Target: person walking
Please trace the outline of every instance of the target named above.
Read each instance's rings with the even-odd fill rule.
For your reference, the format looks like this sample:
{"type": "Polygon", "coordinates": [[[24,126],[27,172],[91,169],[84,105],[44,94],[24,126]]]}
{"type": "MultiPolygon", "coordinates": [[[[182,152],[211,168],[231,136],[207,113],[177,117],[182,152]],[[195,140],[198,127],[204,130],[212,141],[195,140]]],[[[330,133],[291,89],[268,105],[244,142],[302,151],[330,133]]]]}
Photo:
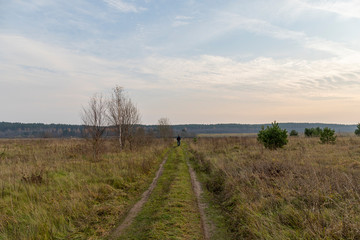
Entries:
{"type": "Polygon", "coordinates": [[[181,142],[181,138],[178,134],[177,141],[177,146],[180,146],[181,142]]]}

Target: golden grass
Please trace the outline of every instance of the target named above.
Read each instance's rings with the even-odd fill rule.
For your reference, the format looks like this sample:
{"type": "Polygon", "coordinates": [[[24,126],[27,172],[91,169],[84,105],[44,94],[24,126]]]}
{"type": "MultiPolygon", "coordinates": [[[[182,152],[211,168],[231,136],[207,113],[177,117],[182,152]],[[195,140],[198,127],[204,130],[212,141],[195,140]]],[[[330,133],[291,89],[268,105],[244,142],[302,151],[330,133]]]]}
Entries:
{"type": "Polygon", "coordinates": [[[113,228],[127,211],[129,207],[149,184],[161,160],[166,147],[163,143],[158,143],[132,151],[117,152],[116,147],[116,142],[106,142],[100,161],[93,161],[91,157],[91,150],[83,140],[48,140],[0,140],[0,239],[103,239],[113,228]]]}
{"type": "Polygon", "coordinates": [[[205,134],[197,134],[197,137],[203,137],[201,138],[208,137],[216,137],[214,138],[223,137],[253,137],[257,136],[257,133],[209,133],[205,134]]]}
{"type": "Polygon", "coordinates": [[[194,155],[195,168],[204,175],[204,183],[218,203],[227,217],[230,231],[235,239],[360,239],[360,138],[352,137],[338,137],[336,145],[319,144],[319,138],[290,138],[287,146],[276,151],[267,150],[257,143],[256,138],[233,138],[201,138],[191,144],[194,155]]]}

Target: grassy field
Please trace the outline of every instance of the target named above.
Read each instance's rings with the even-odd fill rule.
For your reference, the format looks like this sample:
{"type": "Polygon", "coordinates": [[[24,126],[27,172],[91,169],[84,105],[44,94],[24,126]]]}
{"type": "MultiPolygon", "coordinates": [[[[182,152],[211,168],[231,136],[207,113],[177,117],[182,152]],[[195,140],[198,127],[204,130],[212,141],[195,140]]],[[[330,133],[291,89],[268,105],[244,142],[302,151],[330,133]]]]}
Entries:
{"type": "Polygon", "coordinates": [[[231,239],[360,239],[360,138],[352,137],[339,137],[335,145],[320,144],[318,138],[290,138],[288,145],[277,151],[266,150],[252,137],[233,137],[229,138],[200,138],[190,144],[193,154],[191,160],[211,198],[212,204],[218,208],[226,221],[227,232],[231,234],[231,239]]]}
{"type": "Polygon", "coordinates": [[[276,151],[267,150],[251,136],[231,137],[222,136],[191,139],[181,147],[173,147],[157,141],[152,144],[129,151],[118,152],[115,142],[107,141],[99,160],[95,162],[91,157],[91,149],[83,140],[0,140],[0,239],[106,239],[126,215],[130,208],[149,186],[162,160],[167,156],[163,171],[148,201],[133,222],[119,239],[204,239],[195,197],[191,184],[187,161],[191,162],[205,191],[205,199],[209,202],[207,212],[216,227],[212,239],[360,239],[360,137],[339,137],[334,145],[320,144],[319,138],[290,137],[288,145],[276,151]]]}
{"type": "Polygon", "coordinates": [[[115,149],[116,143],[107,142],[100,161],[92,161],[91,156],[91,151],[84,141],[80,140],[0,140],[0,239],[103,239],[118,224],[120,219],[148,186],[165,154],[166,145],[158,143],[131,152],[127,151],[119,152],[115,149]]]}

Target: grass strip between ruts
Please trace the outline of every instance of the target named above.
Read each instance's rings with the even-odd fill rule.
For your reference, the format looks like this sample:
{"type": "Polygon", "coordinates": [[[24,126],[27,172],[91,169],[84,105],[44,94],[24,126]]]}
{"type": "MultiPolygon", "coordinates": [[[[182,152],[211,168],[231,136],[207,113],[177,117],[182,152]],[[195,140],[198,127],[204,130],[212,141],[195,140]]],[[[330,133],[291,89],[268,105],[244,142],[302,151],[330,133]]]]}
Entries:
{"type": "Polygon", "coordinates": [[[157,185],[148,201],[131,226],[123,235],[120,239],[203,239],[200,218],[196,203],[196,198],[192,190],[190,177],[184,154],[182,147],[175,147],[169,154],[167,162],[164,167],[164,171],[157,185]]]}

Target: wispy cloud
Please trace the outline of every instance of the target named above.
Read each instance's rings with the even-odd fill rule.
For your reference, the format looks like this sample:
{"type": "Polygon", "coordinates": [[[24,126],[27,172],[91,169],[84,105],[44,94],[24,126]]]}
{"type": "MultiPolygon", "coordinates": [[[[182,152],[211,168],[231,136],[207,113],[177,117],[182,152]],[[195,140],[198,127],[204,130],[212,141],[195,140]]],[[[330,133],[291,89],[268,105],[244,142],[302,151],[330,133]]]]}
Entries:
{"type": "Polygon", "coordinates": [[[356,0],[340,0],[342,1],[336,0],[315,0],[317,1],[311,0],[300,0],[301,3],[305,4],[306,7],[334,13],[348,18],[360,18],[360,2],[356,0]]]}
{"type": "Polygon", "coordinates": [[[194,18],[189,16],[184,16],[178,15],[180,16],[176,16],[172,24],[173,28],[174,27],[184,26],[190,24],[192,19],[194,18]]]}
{"type": "Polygon", "coordinates": [[[219,11],[215,10],[211,18],[202,19],[201,21],[194,21],[190,18],[192,24],[189,24],[189,20],[183,16],[176,17],[172,23],[172,27],[186,26],[186,29],[174,35],[175,37],[168,39],[166,35],[162,36],[169,41],[161,42],[161,47],[169,49],[177,49],[180,47],[192,49],[201,47],[208,42],[220,40],[225,37],[238,33],[243,32],[257,36],[266,36],[281,41],[290,41],[299,46],[303,49],[316,50],[325,54],[334,56],[359,58],[359,52],[358,52],[347,45],[344,41],[338,42],[331,39],[325,39],[319,36],[315,36],[304,31],[294,30],[277,25],[265,20],[247,17],[240,14],[233,13],[232,11],[219,11]]]}
{"type": "Polygon", "coordinates": [[[231,13],[227,12],[219,12],[219,16],[217,21],[221,22],[222,25],[227,25],[228,27],[227,31],[233,31],[236,29],[241,29],[255,33],[263,34],[264,35],[268,35],[280,39],[295,39],[304,38],[306,35],[302,32],[293,31],[276,26],[264,20],[253,18],[244,17],[238,14],[231,13]]]}
{"type": "MultiPolygon", "coordinates": [[[[342,96],[346,93],[346,97],[358,99],[357,93],[360,89],[360,84],[357,80],[360,76],[360,66],[355,62],[344,62],[340,59],[317,60],[311,61],[292,59],[277,60],[270,58],[259,58],[245,62],[240,62],[224,57],[204,55],[200,57],[189,59],[157,57],[148,58],[141,62],[131,63],[131,65],[138,66],[135,71],[152,76],[157,80],[157,87],[166,88],[182,88],[213,92],[228,92],[230,97],[240,93],[250,93],[254,96],[264,94],[268,97],[276,95],[280,95],[288,97],[296,97],[305,99],[309,96],[317,95],[324,97],[334,97],[334,99],[342,96]]],[[[220,94],[225,98],[226,94],[220,94]]]]}
{"type": "Polygon", "coordinates": [[[105,2],[110,6],[122,12],[132,12],[137,13],[146,10],[145,8],[136,6],[137,5],[126,2],[123,0],[102,0],[105,2]]]}
{"type": "Polygon", "coordinates": [[[174,21],[173,22],[172,26],[175,27],[184,26],[189,24],[189,22],[185,21],[176,20],[174,21]]]}
{"type": "Polygon", "coordinates": [[[260,57],[249,61],[237,61],[231,58],[211,55],[202,55],[197,57],[187,58],[155,56],[138,59],[117,61],[110,61],[105,59],[78,53],[23,37],[14,35],[0,35],[0,44],[5,47],[1,57],[7,62],[1,65],[3,72],[2,82],[11,81],[16,75],[19,81],[25,82],[54,81],[59,78],[76,79],[75,85],[82,86],[82,92],[91,91],[113,85],[120,79],[126,86],[136,89],[165,89],[170,90],[175,86],[179,89],[207,90],[212,91],[223,89],[227,91],[275,94],[288,93],[306,97],[306,93],[311,94],[340,95],[347,92],[347,96],[356,96],[352,94],[360,90],[360,84],[357,80],[360,76],[359,60],[355,58],[348,59],[339,57],[319,60],[283,59],[278,59],[260,57]],[[42,71],[40,80],[33,76],[42,71]],[[22,46],[21,50],[17,46],[22,46]]]}
{"type": "Polygon", "coordinates": [[[179,15],[175,17],[175,19],[180,20],[190,20],[194,18],[190,16],[188,16],[179,15]]]}
{"type": "Polygon", "coordinates": [[[325,52],[338,56],[350,58],[350,57],[360,59],[360,53],[348,47],[341,43],[316,37],[309,36],[303,32],[289,30],[272,24],[266,21],[257,19],[246,18],[236,14],[226,13],[221,13],[221,18],[225,26],[225,23],[228,27],[227,31],[233,31],[236,29],[240,29],[259,34],[272,37],[277,39],[292,40],[297,42],[307,48],[325,52]]]}
{"type": "MultiPolygon", "coordinates": [[[[47,86],[54,94],[54,98],[48,101],[58,101],[55,96],[63,94],[69,94],[73,96],[73,102],[78,102],[81,104],[85,96],[92,92],[101,91],[110,87],[117,83],[121,78],[121,84],[129,86],[139,84],[136,79],[130,79],[121,65],[105,59],[72,51],[68,49],[16,35],[0,35],[0,45],[4,47],[2,51],[0,65],[0,71],[2,76],[0,80],[0,85],[15,85],[20,89],[29,86],[47,86]]],[[[33,87],[31,92],[26,92],[25,95],[42,95],[41,89],[33,87]]],[[[2,93],[2,97],[11,97],[2,93]]],[[[75,106],[68,106],[71,108],[77,107],[75,106]]]]}

